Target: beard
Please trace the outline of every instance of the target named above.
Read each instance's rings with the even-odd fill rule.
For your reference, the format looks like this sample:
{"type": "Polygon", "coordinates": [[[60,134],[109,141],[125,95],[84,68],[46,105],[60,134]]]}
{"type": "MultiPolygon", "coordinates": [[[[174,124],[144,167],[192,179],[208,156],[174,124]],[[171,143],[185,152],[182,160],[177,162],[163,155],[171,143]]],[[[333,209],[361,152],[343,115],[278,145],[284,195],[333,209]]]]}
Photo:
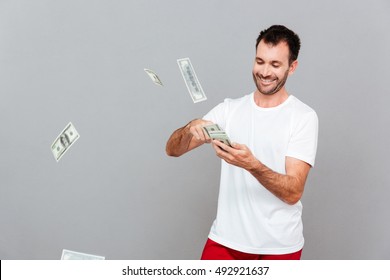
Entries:
{"type": "MultiPolygon", "coordinates": [[[[260,75],[260,77],[253,74],[253,78],[256,86],[260,93],[264,94],[265,95],[272,95],[279,91],[285,84],[288,77],[288,73],[289,71],[287,70],[281,80],[277,76],[276,79],[277,83],[276,84],[274,87],[267,89],[262,85],[260,79],[270,79],[271,77],[272,76],[267,76],[265,77],[260,75]]],[[[271,78],[274,79],[274,77],[271,78]]]]}

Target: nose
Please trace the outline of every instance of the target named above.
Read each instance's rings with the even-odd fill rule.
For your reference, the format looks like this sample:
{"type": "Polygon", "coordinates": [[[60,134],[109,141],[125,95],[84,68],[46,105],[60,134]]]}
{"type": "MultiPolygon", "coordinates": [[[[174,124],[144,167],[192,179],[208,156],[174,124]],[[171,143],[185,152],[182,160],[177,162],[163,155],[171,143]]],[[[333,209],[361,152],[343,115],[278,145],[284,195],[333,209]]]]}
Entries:
{"type": "Polygon", "coordinates": [[[270,65],[263,63],[265,64],[260,64],[256,63],[253,70],[254,70],[254,73],[258,76],[267,77],[271,75],[272,75],[272,73],[270,65]]]}
{"type": "Polygon", "coordinates": [[[259,72],[263,77],[267,77],[267,76],[271,75],[271,69],[269,65],[265,64],[263,65],[262,66],[259,72]]]}

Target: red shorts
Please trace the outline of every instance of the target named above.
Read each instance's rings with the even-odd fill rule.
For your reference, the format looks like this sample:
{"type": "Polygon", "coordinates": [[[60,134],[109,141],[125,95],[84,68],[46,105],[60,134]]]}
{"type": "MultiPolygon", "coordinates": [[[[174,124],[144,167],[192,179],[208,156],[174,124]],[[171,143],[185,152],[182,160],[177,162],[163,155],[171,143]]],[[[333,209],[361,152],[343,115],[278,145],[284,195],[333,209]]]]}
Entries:
{"type": "Polygon", "coordinates": [[[302,249],[296,252],[288,254],[276,255],[253,254],[237,251],[224,246],[210,239],[208,239],[205,245],[201,258],[201,260],[300,260],[302,249]]]}

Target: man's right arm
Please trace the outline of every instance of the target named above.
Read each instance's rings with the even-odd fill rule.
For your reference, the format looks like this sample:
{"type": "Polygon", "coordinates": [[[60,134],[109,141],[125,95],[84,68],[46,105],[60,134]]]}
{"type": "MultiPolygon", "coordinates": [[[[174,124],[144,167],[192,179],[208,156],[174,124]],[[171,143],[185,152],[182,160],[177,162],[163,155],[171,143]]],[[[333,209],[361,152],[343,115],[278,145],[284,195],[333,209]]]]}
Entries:
{"type": "Polygon", "coordinates": [[[174,131],[168,140],[166,146],[166,151],[167,155],[171,156],[178,157],[191,150],[205,143],[210,143],[211,141],[207,134],[203,128],[205,125],[212,124],[212,122],[200,119],[195,119],[190,122],[186,125],[174,131]]]}

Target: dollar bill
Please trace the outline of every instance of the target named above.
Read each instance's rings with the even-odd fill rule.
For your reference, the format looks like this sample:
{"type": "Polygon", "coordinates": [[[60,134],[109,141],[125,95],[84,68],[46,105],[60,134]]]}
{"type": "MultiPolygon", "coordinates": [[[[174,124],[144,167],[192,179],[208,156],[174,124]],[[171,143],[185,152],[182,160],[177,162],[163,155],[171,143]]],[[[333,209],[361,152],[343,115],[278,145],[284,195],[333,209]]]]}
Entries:
{"type": "Polygon", "coordinates": [[[226,145],[230,146],[231,148],[231,142],[229,138],[226,133],[223,133],[219,134],[213,134],[211,135],[211,139],[216,140],[218,140],[226,145]]]}
{"type": "Polygon", "coordinates": [[[205,126],[203,128],[210,137],[210,134],[217,133],[221,131],[222,131],[220,127],[219,128],[218,124],[213,124],[205,126]]]}
{"type": "Polygon", "coordinates": [[[183,58],[177,60],[180,70],[188,90],[193,101],[195,103],[207,100],[207,98],[196,75],[196,74],[189,58],[183,58]]]}
{"type": "Polygon", "coordinates": [[[231,146],[231,142],[228,136],[225,131],[218,126],[218,124],[212,124],[210,125],[204,126],[203,128],[210,138],[214,140],[218,140],[229,146],[231,146]]]}
{"type": "Polygon", "coordinates": [[[160,86],[163,86],[163,84],[161,80],[154,71],[145,68],[144,70],[148,75],[154,83],[160,86]]]}
{"type": "Polygon", "coordinates": [[[101,256],[89,254],[73,251],[65,249],[63,249],[62,253],[61,260],[105,260],[105,256],[101,256]]]}
{"type": "Polygon", "coordinates": [[[79,134],[71,122],[70,122],[59,135],[55,140],[51,146],[51,149],[54,156],[57,162],[62,158],[62,157],[69,149],[79,138],[80,136],[79,134]]]}

